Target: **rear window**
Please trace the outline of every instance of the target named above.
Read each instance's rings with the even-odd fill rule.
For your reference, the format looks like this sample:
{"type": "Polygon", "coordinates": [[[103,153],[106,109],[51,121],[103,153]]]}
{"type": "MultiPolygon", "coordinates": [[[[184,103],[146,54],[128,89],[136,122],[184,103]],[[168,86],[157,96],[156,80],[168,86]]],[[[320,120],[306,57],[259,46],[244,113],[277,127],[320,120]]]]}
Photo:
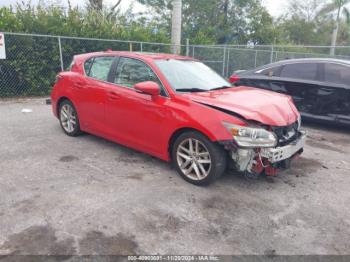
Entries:
{"type": "Polygon", "coordinates": [[[350,67],[343,66],[343,65],[327,63],[326,65],[325,63],[325,81],[327,82],[339,84],[343,84],[349,86],[350,86],[350,67]]]}
{"type": "Polygon", "coordinates": [[[281,77],[297,79],[310,80],[316,80],[317,78],[317,69],[318,65],[315,63],[297,63],[293,64],[288,64],[284,66],[281,72],[281,77]]]}

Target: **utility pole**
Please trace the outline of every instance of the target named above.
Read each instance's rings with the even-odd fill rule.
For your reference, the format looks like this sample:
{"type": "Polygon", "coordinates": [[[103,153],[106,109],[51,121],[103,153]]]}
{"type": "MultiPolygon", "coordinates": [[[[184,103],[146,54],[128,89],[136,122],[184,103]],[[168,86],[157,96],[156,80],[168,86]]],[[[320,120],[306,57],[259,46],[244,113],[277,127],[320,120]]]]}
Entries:
{"type": "Polygon", "coordinates": [[[333,29],[331,43],[330,55],[333,56],[335,56],[335,48],[337,40],[338,31],[339,29],[340,19],[341,5],[338,9],[337,15],[335,28],[333,29]]]}
{"type": "Polygon", "coordinates": [[[182,0],[173,0],[172,3],[173,8],[172,13],[172,23],[171,42],[172,45],[171,48],[172,53],[176,54],[180,54],[181,52],[181,37],[182,17],[182,0]]]}

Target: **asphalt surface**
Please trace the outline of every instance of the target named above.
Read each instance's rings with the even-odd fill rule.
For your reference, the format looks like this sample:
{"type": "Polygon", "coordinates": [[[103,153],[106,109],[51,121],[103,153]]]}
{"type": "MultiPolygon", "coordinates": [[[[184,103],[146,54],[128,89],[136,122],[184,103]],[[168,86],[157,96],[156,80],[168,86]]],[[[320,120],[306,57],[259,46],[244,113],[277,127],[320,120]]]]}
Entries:
{"type": "Polygon", "coordinates": [[[255,254],[350,254],[350,130],[317,126],[305,127],[309,135],[304,155],[291,168],[275,178],[261,177],[255,180],[247,179],[240,174],[228,173],[210,187],[197,187],[183,181],[167,163],[88,134],[75,138],[66,136],[43,99],[0,101],[0,255],[13,254],[54,254],[58,255],[87,254],[255,254]],[[32,109],[31,113],[21,113],[22,109],[32,109]]]}

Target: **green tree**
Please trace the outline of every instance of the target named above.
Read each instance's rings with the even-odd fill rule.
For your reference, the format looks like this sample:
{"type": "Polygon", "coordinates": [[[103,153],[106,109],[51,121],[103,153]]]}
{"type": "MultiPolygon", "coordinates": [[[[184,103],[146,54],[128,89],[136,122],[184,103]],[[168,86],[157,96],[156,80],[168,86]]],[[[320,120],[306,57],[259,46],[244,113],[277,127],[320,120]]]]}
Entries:
{"type": "Polygon", "coordinates": [[[278,39],[277,37],[277,42],[281,44],[306,45],[329,45],[330,43],[329,35],[332,25],[332,20],[327,16],[321,15],[321,11],[323,7],[323,1],[319,0],[300,0],[296,1],[290,1],[288,8],[288,12],[277,19],[276,24],[278,39]]]}
{"type": "MultiPolygon", "coordinates": [[[[190,38],[192,43],[206,43],[225,44],[236,43],[245,44],[249,42],[264,44],[272,41],[274,37],[273,32],[273,22],[272,18],[267,11],[261,4],[261,0],[183,0],[183,39],[190,38]]],[[[157,18],[160,22],[159,26],[169,29],[170,21],[171,0],[137,0],[141,3],[149,7],[151,15],[155,13],[157,18]]]]}

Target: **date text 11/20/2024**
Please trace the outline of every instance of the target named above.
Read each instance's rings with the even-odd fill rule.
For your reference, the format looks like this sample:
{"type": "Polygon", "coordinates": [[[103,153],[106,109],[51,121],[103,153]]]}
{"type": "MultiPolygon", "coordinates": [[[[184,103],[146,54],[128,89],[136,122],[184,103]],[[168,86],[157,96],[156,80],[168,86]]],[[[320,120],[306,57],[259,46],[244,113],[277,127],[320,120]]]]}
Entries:
{"type": "Polygon", "coordinates": [[[187,256],[171,255],[167,255],[163,256],[159,255],[153,255],[155,256],[149,255],[150,256],[145,255],[147,256],[128,256],[128,261],[218,261],[219,257],[218,256],[208,255],[193,255],[187,256]]]}

